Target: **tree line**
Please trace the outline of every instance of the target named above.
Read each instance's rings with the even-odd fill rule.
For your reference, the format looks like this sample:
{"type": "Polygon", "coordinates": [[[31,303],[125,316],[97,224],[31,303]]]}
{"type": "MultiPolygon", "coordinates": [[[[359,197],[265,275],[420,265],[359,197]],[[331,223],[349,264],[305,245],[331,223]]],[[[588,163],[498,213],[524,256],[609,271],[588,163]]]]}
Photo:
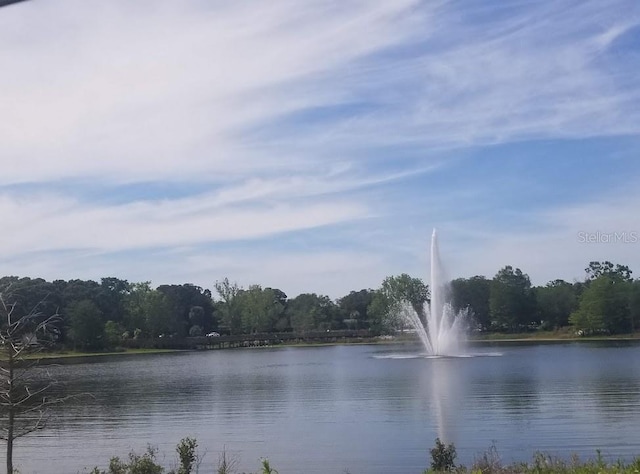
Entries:
{"type": "MultiPolygon", "coordinates": [[[[429,287],[420,279],[403,274],[386,277],[379,288],[354,291],[336,300],[314,293],[306,293],[290,298],[280,289],[255,285],[244,288],[226,279],[215,282],[213,291],[191,284],[160,285],[154,289],[149,282],[132,283],[115,277],[102,278],[100,282],[79,279],[49,281],[11,276],[0,278],[0,292],[10,296],[17,318],[36,309],[44,315],[57,315],[55,333],[59,345],[79,350],[98,350],[115,346],[123,339],[200,336],[216,332],[223,334],[243,334],[292,331],[296,332],[347,329],[369,329],[374,333],[387,333],[403,327],[399,309],[406,300],[422,318],[430,296],[429,287]]],[[[586,279],[574,283],[555,279],[543,286],[533,287],[528,275],[510,265],[500,269],[491,280],[482,275],[453,280],[450,287],[452,304],[456,310],[469,308],[473,328],[478,331],[496,331],[511,332],[535,329],[554,329],[571,325],[582,334],[619,334],[637,331],[640,320],[640,280],[633,280],[629,267],[609,262],[591,262],[586,270],[586,279]]]]}

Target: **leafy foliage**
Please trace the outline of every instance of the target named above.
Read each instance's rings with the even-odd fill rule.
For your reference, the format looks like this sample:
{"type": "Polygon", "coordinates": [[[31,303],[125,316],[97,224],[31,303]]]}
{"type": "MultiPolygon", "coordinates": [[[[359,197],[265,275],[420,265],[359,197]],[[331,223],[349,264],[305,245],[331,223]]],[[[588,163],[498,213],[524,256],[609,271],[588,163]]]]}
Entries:
{"type": "MultiPolygon", "coordinates": [[[[12,276],[0,277],[0,287],[10,285],[14,295],[13,307],[15,316],[25,315],[36,304],[44,314],[59,313],[60,317],[51,325],[56,329],[56,345],[89,351],[115,348],[123,343],[123,339],[150,340],[161,337],[200,337],[213,331],[226,335],[292,331],[300,332],[346,329],[369,329],[372,334],[390,333],[404,328],[405,324],[398,309],[407,301],[423,319],[425,305],[429,300],[429,288],[422,280],[404,273],[384,278],[379,289],[352,291],[337,300],[315,293],[303,293],[291,299],[280,289],[254,285],[244,288],[226,278],[215,283],[215,299],[209,290],[192,284],[162,285],[155,289],[147,282],[132,283],[113,277],[102,278],[100,283],[90,280],[48,281],[12,276]]],[[[571,323],[580,334],[619,334],[637,331],[640,318],[640,280],[633,280],[631,270],[626,265],[594,261],[586,268],[586,281],[571,283],[556,279],[544,286],[533,288],[528,276],[516,267],[505,266],[490,280],[482,276],[455,279],[451,284],[453,304],[456,310],[469,309],[475,317],[476,329],[483,331],[509,331],[560,328],[571,323]]]]}
{"type": "Polygon", "coordinates": [[[176,448],[180,463],[177,474],[191,474],[197,463],[197,458],[196,449],[198,445],[195,439],[187,437],[182,439],[176,448]]]}
{"type": "Polygon", "coordinates": [[[630,310],[630,298],[633,288],[632,283],[618,275],[611,273],[604,273],[592,281],[583,294],[578,309],[570,317],[570,323],[585,334],[607,333],[614,334],[629,332],[633,325],[630,310]]]}
{"type": "Polygon", "coordinates": [[[542,287],[536,288],[536,298],[538,306],[539,316],[543,322],[545,329],[554,329],[559,328],[568,324],[570,314],[577,309],[578,303],[577,291],[575,286],[563,280],[555,280],[542,287]]]}
{"type": "Polygon", "coordinates": [[[536,304],[535,295],[532,290],[529,277],[518,268],[507,266],[498,272],[491,283],[489,302],[492,326],[498,329],[504,329],[512,331],[528,326],[536,322],[536,304]]]}
{"type": "Polygon", "coordinates": [[[112,457],[107,471],[102,471],[95,467],[90,474],[161,474],[165,471],[162,466],[156,462],[157,450],[151,446],[148,446],[146,452],[141,455],[136,454],[134,451],[129,452],[128,461],[123,461],[118,457],[112,457]]]}
{"type": "Polygon", "coordinates": [[[70,327],[69,334],[76,348],[83,350],[96,350],[104,348],[104,323],[102,317],[102,312],[92,300],[85,299],[78,301],[74,301],[65,309],[69,319],[70,327]]]}
{"type": "Polygon", "coordinates": [[[456,311],[460,311],[465,309],[469,310],[477,327],[483,330],[488,330],[491,325],[490,307],[489,302],[491,286],[491,281],[482,276],[474,276],[468,279],[460,278],[452,281],[451,284],[453,306],[456,311]]]}
{"type": "Polygon", "coordinates": [[[438,438],[435,439],[435,447],[430,450],[431,458],[431,469],[438,472],[445,471],[452,471],[455,467],[455,459],[457,455],[455,446],[452,444],[446,445],[438,438]]]}
{"type": "Polygon", "coordinates": [[[338,316],[339,308],[331,300],[328,296],[318,295],[314,293],[303,293],[292,299],[288,302],[287,311],[291,326],[294,331],[301,332],[318,329],[322,330],[331,329],[334,322],[338,316]]]}

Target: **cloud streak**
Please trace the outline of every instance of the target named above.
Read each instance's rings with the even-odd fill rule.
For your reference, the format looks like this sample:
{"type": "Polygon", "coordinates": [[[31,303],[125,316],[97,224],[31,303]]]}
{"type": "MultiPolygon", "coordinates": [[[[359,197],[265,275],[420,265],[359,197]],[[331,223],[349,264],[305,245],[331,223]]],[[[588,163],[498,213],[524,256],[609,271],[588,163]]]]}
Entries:
{"type": "MultiPolygon", "coordinates": [[[[516,182],[510,189],[546,186],[499,167],[462,185],[455,178],[505,144],[522,144],[518,152],[552,141],[574,143],[599,137],[612,140],[605,157],[613,159],[620,150],[619,137],[637,138],[640,133],[640,86],[637,82],[640,9],[635,1],[510,2],[506,4],[400,1],[295,2],[147,2],[66,0],[58,2],[28,2],[0,11],[0,71],[0,114],[0,217],[8,230],[0,241],[0,259],[12,273],[52,274],[74,262],[81,278],[93,266],[127,277],[148,269],[150,279],[167,281],[168,274],[148,256],[160,254],[175,266],[187,260],[193,273],[183,272],[179,278],[205,280],[205,273],[278,281],[298,289],[302,281],[332,290],[371,285],[374,278],[401,271],[421,273],[423,241],[434,224],[461,235],[452,252],[473,263],[455,268],[493,273],[500,265],[521,260],[543,278],[547,268],[561,270],[541,248],[572,257],[571,266],[587,252],[562,238],[587,224],[584,215],[613,227],[622,226],[634,209],[596,188],[592,203],[570,203],[557,198],[541,206],[531,192],[526,203],[488,207],[491,183],[516,182]],[[503,234],[504,215],[527,214],[503,234]],[[521,240],[536,250],[542,264],[521,253],[521,240]],[[526,235],[524,229],[538,224],[540,233],[526,235]],[[232,265],[220,255],[224,250],[237,264],[232,265]],[[484,215],[470,218],[476,208],[484,215]]],[[[624,178],[631,183],[638,174],[629,156],[614,161],[631,170],[624,178]]],[[[566,157],[580,167],[580,156],[566,157]]]]}

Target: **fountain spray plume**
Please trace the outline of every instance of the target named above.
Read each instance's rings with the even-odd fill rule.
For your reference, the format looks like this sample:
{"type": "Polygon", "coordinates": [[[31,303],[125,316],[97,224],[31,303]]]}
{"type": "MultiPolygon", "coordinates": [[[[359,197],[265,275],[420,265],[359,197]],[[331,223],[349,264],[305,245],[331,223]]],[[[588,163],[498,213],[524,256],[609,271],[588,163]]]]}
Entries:
{"type": "Polygon", "coordinates": [[[424,324],[410,304],[404,304],[401,310],[401,315],[407,323],[414,327],[426,351],[431,355],[455,355],[461,352],[464,339],[464,331],[467,319],[467,310],[455,311],[450,300],[449,285],[440,261],[437,234],[435,228],[432,233],[431,246],[431,259],[430,286],[431,294],[430,303],[425,312],[425,320],[424,324]]]}

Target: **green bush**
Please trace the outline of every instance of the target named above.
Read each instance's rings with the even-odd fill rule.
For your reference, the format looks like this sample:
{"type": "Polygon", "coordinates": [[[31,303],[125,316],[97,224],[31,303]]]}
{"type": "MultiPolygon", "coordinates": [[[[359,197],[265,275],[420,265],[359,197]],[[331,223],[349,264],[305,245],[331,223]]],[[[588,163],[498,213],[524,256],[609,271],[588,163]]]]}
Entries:
{"type": "Polygon", "coordinates": [[[451,471],[455,469],[455,459],[457,455],[455,447],[453,444],[446,445],[438,438],[435,439],[435,447],[430,450],[432,460],[431,463],[431,469],[436,472],[451,471]]]}
{"type": "Polygon", "coordinates": [[[196,456],[197,440],[187,437],[182,439],[176,448],[181,466],[178,469],[177,474],[192,474],[194,467],[197,463],[197,454],[196,456]]]}
{"type": "Polygon", "coordinates": [[[128,462],[123,461],[118,457],[112,457],[110,461],[108,471],[101,471],[96,466],[90,474],[162,474],[164,469],[155,461],[157,450],[151,446],[147,446],[147,451],[140,456],[133,451],[129,452],[129,458],[128,462]]]}

